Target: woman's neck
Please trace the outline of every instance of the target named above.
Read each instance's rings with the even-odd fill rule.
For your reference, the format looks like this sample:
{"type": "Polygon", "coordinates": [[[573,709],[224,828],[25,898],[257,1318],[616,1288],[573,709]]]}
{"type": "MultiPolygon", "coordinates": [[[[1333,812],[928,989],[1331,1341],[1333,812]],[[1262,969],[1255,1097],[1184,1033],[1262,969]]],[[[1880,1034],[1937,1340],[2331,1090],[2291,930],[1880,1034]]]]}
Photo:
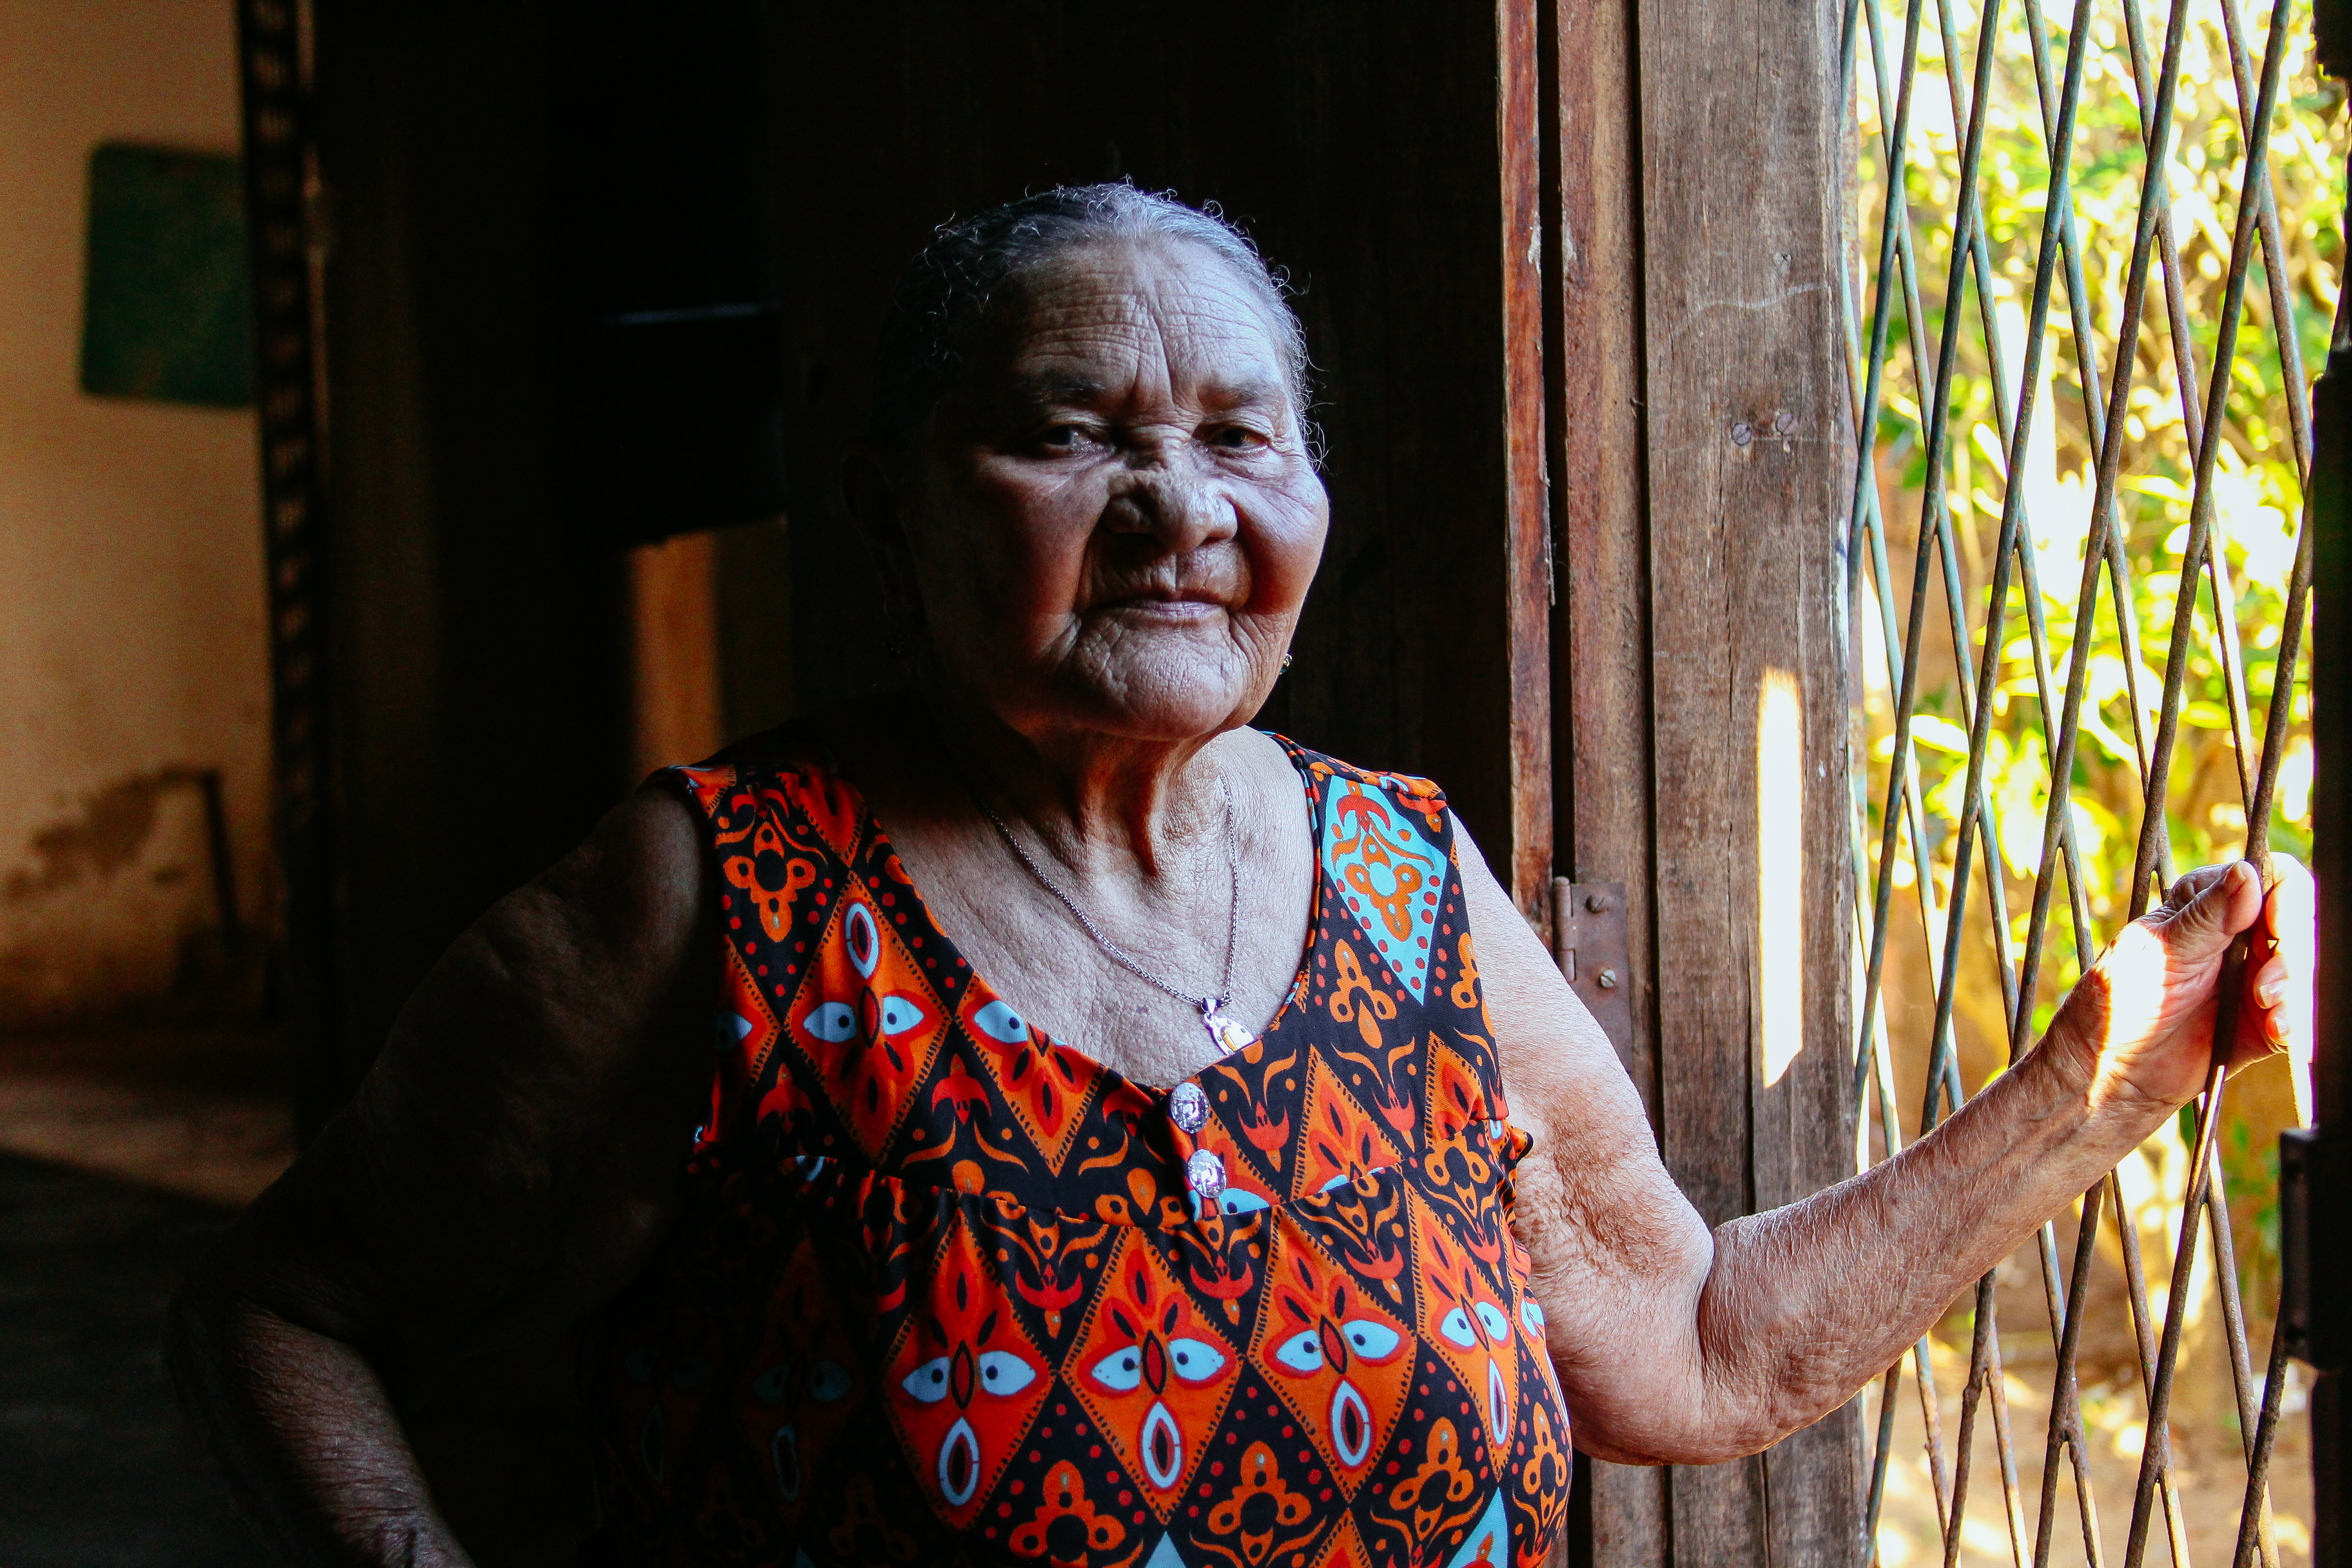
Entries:
{"type": "Polygon", "coordinates": [[[1138,739],[1076,726],[1057,726],[1029,733],[1003,721],[984,701],[954,699],[925,689],[934,746],[981,804],[1017,828],[1024,827],[1054,858],[1080,879],[1125,874],[1150,879],[1191,874],[1203,847],[1223,842],[1230,810],[1213,733],[1174,741],[1138,739]]]}

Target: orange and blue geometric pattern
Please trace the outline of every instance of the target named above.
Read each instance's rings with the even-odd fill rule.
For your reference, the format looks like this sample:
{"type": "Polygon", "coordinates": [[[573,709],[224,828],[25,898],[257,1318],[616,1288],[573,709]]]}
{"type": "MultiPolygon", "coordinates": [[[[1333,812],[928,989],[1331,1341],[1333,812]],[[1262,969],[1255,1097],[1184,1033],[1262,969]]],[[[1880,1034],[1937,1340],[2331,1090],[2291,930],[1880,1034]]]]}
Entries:
{"type": "Polygon", "coordinates": [[[710,826],[727,949],[709,1114],[685,1162],[683,1212],[656,1262],[589,1327],[582,1374],[595,1428],[602,1521],[587,1560],[637,1564],[896,1564],[963,1562],[1140,1568],[1538,1563],[1557,1535],[1569,1495],[1569,1424],[1509,1221],[1510,1173],[1528,1141],[1508,1125],[1444,799],[1426,781],[1361,772],[1290,744],[1320,849],[1310,940],[1293,988],[1260,1038],[1170,1089],[1138,1085],[1041,1031],[971,969],[929,916],[874,816],[812,747],[780,731],[671,773],[710,826]]]}

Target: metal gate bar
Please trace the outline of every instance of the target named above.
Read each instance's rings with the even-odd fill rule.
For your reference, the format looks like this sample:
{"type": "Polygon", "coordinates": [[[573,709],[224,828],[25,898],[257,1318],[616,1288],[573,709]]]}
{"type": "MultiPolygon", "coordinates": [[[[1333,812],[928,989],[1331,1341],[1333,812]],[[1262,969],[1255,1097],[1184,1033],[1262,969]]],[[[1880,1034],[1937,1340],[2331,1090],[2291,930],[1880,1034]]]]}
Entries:
{"type": "MultiPolygon", "coordinates": [[[[2041,0],[2023,0],[2024,26],[2005,26],[2003,0],[1979,0],[1972,57],[1963,49],[1958,0],[1933,0],[1946,92],[1960,142],[1939,334],[1930,345],[1911,207],[1915,101],[1929,0],[1907,0],[1900,39],[1891,38],[1879,0],[1847,0],[1842,57],[1851,89],[1866,35],[1876,122],[1878,223],[1865,335],[1850,279],[1844,299],[1858,430],[1875,436],[1886,409],[1893,313],[1900,308],[1926,456],[1906,617],[1898,631],[1874,438],[1860,442],[1849,531],[1849,585],[1875,599],[1893,710],[1885,772],[1855,759],[1856,887],[1871,886],[1854,1076],[1858,1107],[1874,1088],[1885,1156],[1904,1143],[1884,1004],[1897,865],[1907,856],[1927,939],[1923,957],[1936,997],[1920,1133],[1964,1100],[1954,1028],[1967,940],[1990,937],[2011,1062],[2030,1047],[2052,907],[2063,871],[2077,973],[2097,951],[2091,879],[2074,834],[2074,784],[2103,579],[2116,621],[2141,798],[2124,920],[2137,918],[2173,872],[2167,807],[2191,661],[2209,655],[2219,667],[2247,855],[2268,868],[2268,821],[2289,735],[2313,555],[2311,529],[2300,527],[2257,759],[2235,582],[2215,531],[2216,472],[2231,415],[2250,268],[2260,247],[2275,355],[2297,486],[2307,491],[2313,451],[2288,252],[2268,168],[2294,0],[2273,5],[2257,74],[2238,0],[2217,0],[2242,146],[2226,277],[2205,392],[2170,184],[2185,49],[2200,3],[2172,0],[2155,67],[2138,0],[2075,0],[2056,79],[2041,0]],[[2148,282],[2162,272],[2163,318],[2193,479],[2153,731],[2148,733],[2137,604],[2117,499],[2133,428],[2148,282]],[[2099,333],[2074,200],[2074,161],[2095,23],[2122,10],[2143,167],[2120,314],[2111,335],[2099,333]],[[2085,444],[2095,456],[2095,479],[2060,696],[2023,478],[2042,391],[2054,297],[2063,282],[2085,444]],[[2012,382],[1998,310],[1992,242],[1981,208],[1988,115],[1999,89],[1995,66],[2023,47],[2049,171],[2021,363],[2012,382]],[[2021,601],[2042,758],[2051,783],[2021,951],[2016,951],[1987,765],[2012,652],[2004,640],[2012,589],[2021,601]],[[1972,289],[1998,440],[2000,518],[1974,633],[1950,497],[1967,298],[1972,289]],[[1915,749],[1930,604],[1942,611],[1951,640],[1950,697],[1968,745],[1955,821],[1932,817],[1915,749]],[[1948,893],[1938,909],[1937,827],[1949,827],[1948,893]],[[1985,919],[1969,923],[1971,860],[1981,852],[1985,919]],[[1867,844],[1871,805],[1880,809],[1875,865],[1867,844]],[[2100,375],[2102,339],[2112,342],[2112,369],[2100,375]]],[[[2027,1528],[2004,1386],[1992,1273],[1979,1281],[1956,1449],[1947,1463],[1929,1339],[1911,1353],[1946,1564],[1958,1563],[1979,1404],[1989,1398],[2012,1562],[2049,1563],[2055,1535],[2060,1454],[2067,1456],[2086,1561],[2105,1563],[2075,1364],[2103,1210],[2114,1215],[2147,1418],[2123,1563],[2141,1564],[2160,1509],[2171,1562],[2187,1568],[2188,1531],[2168,1426],[2202,1227],[2211,1232],[2216,1284],[2247,1473],[2234,1563],[2277,1563],[2266,1483],[2284,1378],[2276,1340],[2256,1383],[2216,1141],[2222,1088],[2217,1070],[2200,1100],[2162,1329],[2153,1321],[2134,1218],[2114,1173],[2083,1197],[2067,1270],[2047,1224],[2037,1247],[2055,1363],[2034,1524],[2027,1528]]],[[[1874,1560],[1903,1367],[1883,1380],[1862,1556],[1874,1560]]]]}

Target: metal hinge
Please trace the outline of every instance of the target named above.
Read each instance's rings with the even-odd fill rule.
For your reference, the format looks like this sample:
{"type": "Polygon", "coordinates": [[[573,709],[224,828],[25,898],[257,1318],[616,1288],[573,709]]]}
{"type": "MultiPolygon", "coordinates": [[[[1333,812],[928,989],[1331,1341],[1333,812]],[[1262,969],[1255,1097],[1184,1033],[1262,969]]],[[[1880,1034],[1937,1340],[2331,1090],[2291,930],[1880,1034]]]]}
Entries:
{"type": "Polygon", "coordinates": [[[2346,1159],[2345,1139],[2316,1129],[2288,1129],[2281,1134],[2279,1178],[2282,1286],[2278,1328],[2288,1353],[2322,1372],[2344,1371],[2348,1363],[2346,1321],[2352,1301],[2347,1300],[2347,1261],[2345,1244],[2347,1178],[2352,1176],[2352,1163],[2346,1159]]]}
{"type": "Polygon", "coordinates": [[[1624,885],[1621,882],[1580,883],[1554,879],[1554,955],[1562,973],[1610,1038],[1622,1060],[1630,1058],[1633,1040],[1632,998],[1633,992],[1624,885]]]}

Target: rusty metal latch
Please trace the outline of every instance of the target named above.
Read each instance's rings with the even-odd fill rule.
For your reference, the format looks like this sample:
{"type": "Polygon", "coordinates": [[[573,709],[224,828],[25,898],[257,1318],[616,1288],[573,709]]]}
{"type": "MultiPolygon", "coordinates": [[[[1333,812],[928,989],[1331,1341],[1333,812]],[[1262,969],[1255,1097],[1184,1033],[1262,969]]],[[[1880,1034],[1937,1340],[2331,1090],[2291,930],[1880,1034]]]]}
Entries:
{"type": "Polygon", "coordinates": [[[2281,1133],[2279,1179],[2282,1266],[2282,1288],[2278,1328],[2289,1354],[2321,1372],[2344,1371],[2352,1362],[2344,1325],[2352,1279],[2343,1239],[2344,1215],[2334,1211],[2330,1200],[2347,1190],[2347,1165],[2346,1140],[2323,1129],[2289,1129],[2281,1133]]]}
{"type": "Polygon", "coordinates": [[[1555,958],[1562,973],[1610,1038],[1622,1060],[1630,1058],[1633,1039],[1625,889],[1622,882],[1580,883],[1555,878],[1553,904],[1555,958]]]}

